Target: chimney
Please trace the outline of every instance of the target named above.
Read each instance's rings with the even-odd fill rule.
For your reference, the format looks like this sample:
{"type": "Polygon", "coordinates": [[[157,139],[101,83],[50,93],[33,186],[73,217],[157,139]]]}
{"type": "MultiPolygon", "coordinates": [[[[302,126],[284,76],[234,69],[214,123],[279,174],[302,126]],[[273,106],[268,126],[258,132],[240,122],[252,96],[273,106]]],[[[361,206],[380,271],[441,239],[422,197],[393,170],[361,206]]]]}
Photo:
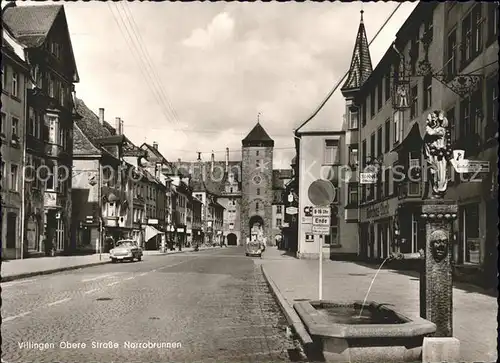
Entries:
{"type": "Polygon", "coordinates": [[[120,134],[123,134],[124,132],[124,128],[123,124],[124,126],[124,122],[125,121],[121,120],[120,125],[120,134]]]}
{"type": "Polygon", "coordinates": [[[211,172],[215,171],[214,170],[214,163],[215,159],[214,155],[214,151],[212,149],[211,160],[211,172]]]}
{"type": "Polygon", "coordinates": [[[155,150],[158,150],[158,143],[157,142],[153,142],[153,145],[152,145],[155,150]]]}
{"type": "Polygon", "coordinates": [[[121,121],[120,117],[116,117],[115,120],[115,128],[117,135],[121,135],[121,121]]]}
{"type": "Polygon", "coordinates": [[[226,152],[225,167],[225,172],[227,173],[229,170],[229,148],[226,148],[226,152]]]}
{"type": "Polygon", "coordinates": [[[99,108],[99,122],[102,126],[104,122],[104,108],[99,108]]]}

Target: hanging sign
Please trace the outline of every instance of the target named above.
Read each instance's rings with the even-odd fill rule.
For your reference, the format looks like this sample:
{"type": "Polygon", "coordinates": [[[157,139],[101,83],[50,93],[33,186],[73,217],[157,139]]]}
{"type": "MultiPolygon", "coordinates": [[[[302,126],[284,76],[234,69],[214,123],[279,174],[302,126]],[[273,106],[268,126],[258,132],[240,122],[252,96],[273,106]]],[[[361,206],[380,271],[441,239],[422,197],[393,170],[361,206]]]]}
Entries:
{"type": "Polygon", "coordinates": [[[377,182],[377,174],[375,173],[360,173],[360,184],[373,184],[377,182]]]}

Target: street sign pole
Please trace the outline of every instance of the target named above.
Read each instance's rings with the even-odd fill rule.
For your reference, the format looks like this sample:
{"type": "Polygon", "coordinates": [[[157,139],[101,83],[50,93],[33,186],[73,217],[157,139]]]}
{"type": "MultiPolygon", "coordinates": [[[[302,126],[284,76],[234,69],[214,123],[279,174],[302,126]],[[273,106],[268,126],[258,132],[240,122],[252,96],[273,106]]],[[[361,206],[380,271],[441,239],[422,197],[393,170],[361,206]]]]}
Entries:
{"type": "Polygon", "coordinates": [[[320,235],[319,242],[319,280],[318,284],[319,288],[319,298],[320,302],[322,299],[322,295],[323,275],[322,271],[323,267],[323,250],[322,252],[323,246],[323,239],[324,239],[323,235],[320,235]]]}
{"type": "Polygon", "coordinates": [[[322,301],[322,290],[323,280],[322,276],[323,262],[323,243],[325,236],[331,232],[329,232],[331,213],[330,205],[334,202],[336,194],[336,189],[330,181],[318,179],[309,186],[308,193],[309,200],[317,207],[313,209],[313,234],[319,234],[319,263],[318,290],[319,300],[322,301]],[[325,231],[325,226],[329,229],[325,231]]]}

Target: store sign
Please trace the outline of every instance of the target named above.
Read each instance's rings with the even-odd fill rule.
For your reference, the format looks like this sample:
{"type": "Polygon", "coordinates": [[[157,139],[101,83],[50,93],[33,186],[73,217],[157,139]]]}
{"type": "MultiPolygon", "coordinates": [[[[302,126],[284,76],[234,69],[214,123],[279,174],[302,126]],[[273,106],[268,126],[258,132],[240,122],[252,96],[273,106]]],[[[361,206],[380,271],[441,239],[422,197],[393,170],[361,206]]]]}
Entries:
{"type": "Polygon", "coordinates": [[[490,163],[487,161],[470,160],[466,159],[459,160],[450,160],[456,172],[458,173],[489,172],[490,168],[490,163]]]}
{"type": "Polygon", "coordinates": [[[287,213],[285,214],[294,215],[298,213],[298,209],[295,207],[287,207],[285,211],[287,213]]]}
{"type": "Polygon", "coordinates": [[[153,225],[157,225],[159,223],[158,219],[148,219],[147,225],[148,224],[153,225]]]}
{"type": "Polygon", "coordinates": [[[182,233],[184,232],[184,228],[177,228],[177,232],[182,233]]]}
{"type": "Polygon", "coordinates": [[[377,174],[375,173],[360,173],[360,184],[373,184],[377,182],[377,174]]]}
{"type": "Polygon", "coordinates": [[[375,218],[382,217],[388,215],[389,215],[389,203],[387,202],[383,202],[385,203],[382,203],[367,207],[366,212],[366,218],[375,218]]]}

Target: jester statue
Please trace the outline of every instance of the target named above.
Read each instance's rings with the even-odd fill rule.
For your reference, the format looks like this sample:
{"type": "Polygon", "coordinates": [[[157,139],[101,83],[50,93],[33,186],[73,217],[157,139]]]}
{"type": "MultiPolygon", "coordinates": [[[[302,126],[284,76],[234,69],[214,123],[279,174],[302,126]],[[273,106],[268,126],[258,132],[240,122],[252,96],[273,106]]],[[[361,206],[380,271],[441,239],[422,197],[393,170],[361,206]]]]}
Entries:
{"type": "Polygon", "coordinates": [[[447,175],[448,163],[452,156],[450,131],[448,121],[443,111],[437,110],[431,112],[427,118],[424,140],[424,156],[430,168],[430,185],[432,189],[432,199],[440,199],[444,197],[447,189],[448,176],[447,175]]]}

